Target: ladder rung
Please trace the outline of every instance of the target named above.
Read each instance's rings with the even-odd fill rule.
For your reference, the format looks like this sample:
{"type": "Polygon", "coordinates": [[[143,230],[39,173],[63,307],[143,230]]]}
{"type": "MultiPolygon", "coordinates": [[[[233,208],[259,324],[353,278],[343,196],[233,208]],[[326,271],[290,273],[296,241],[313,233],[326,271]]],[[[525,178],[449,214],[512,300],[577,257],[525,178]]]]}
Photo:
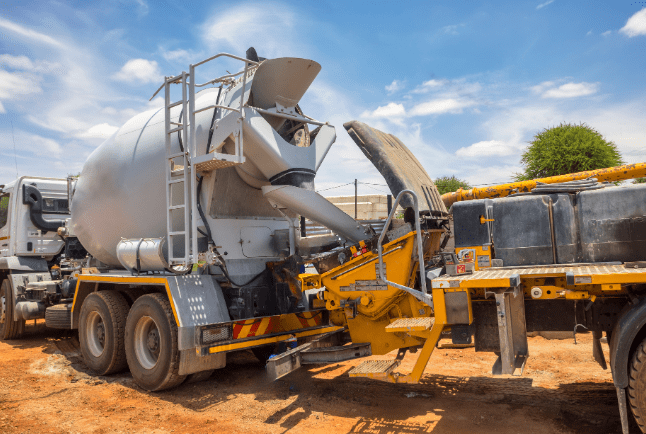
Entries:
{"type": "Polygon", "coordinates": [[[183,204],[179,205],[170,206],[168,209],[170,210],[173,210],[185,208],[185,205],[183,204]]]}
{"type": "Polygon", "coordinates": [[[168,108],[172,108],[182,104],[184,102],[182,101],[177,101],[177,102],[169,104],[167,107],[168,108]]]}
{"type": "Polygon", "coordinates": [[[172,232],[168,232],[168,235],[171,236],[175,236],[186,235],[186,232],[184,231],[176,231],[172,232]]]}
{"type": "Polygon", "coordinates": [[[168,131],[167,130],[167,134],[171,134],[178,131],[182,130],[185,127],[181,126],[176,128],[175,128],[168,131]]]}
{"type": "Polygon", "coordinates": [[[177,179],[168,181],[168,184],[173,184],[185,182],[184,181],[183,177],[182,179],[177,179]]]}
{"type": "Polygon", "coordinates": [[[184,124],[180,122],[170,122],[171,125],[183,126],[184,124]]]}
{"type": "Polygon", "coordinates": [[[169,155],[167,158],[170,159],[176,158],[181,156],[185,156],[186,155],[182,152],[178,153],[177,153],[169,155]]]}

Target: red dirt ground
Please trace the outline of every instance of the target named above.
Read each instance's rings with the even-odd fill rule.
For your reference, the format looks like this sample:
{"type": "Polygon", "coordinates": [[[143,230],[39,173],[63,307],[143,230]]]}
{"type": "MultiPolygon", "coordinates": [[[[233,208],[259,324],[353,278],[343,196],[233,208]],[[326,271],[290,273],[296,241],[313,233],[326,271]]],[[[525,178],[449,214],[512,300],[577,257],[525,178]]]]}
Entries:
{"type": "MultiPolygon", "coordinates": [[[[311,365],[275,382],[267,381],[263,367],[250,352],[229,353],[227,367],[217,371],[209,380],[158,393],[149,393],[136,386],[129,374],[101,377],[93,377],[82,362],[75,333],[48,330],[40,324],[28,326],[24,340],[0,342],[0,433],[199,433],[216,432],[239,433],[403,433],[499,433],[584,433],[601,434],[621,432],[615,392],[609,371],[602,370],[592,358],[591,335],[577,335],[578,345],[571,340],[547,340],[537,336],[529,339],[530,356],[523,377],[494,377],[489,373],[496,356],[490,353],[475,353],[474,349],[436,349],[419,385],[396,385],[349,377],[346,372],[360,360],[329,365],[311,365]]],[[[417,354],[408,354],[398,371],[411,370],[417,354]]]]}

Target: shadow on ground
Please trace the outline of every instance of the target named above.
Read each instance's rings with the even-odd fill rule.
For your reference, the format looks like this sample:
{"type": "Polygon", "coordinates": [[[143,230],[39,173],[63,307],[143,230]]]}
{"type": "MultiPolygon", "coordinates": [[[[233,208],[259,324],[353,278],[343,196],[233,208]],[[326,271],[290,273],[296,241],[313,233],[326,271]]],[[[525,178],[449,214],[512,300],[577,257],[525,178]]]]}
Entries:
{"type": "MultiPolygon", "coordinates": [[[[98,378],[101,382],[117,382],[143,395],[152,395],[167,402],[198,412],[208,411],[240,394],[251,395],[257,402],[273,404],[279,409],[265,419],[265,423],[278,425],[285,433],[310,417],[336,416],[354,421],[350,433],[380,434],[394,432],[410,434],[463,432],[465,423],[475,427],[482,425],[489,432],[494,432],[499,425],[502,432],[514,418],[532,418],[538,423],[549,419],[565,432],[598,434],[621,433],[615,390],[612,383],[585,382],[562,384],[556,389],[534,387],[532,378],[459,377],[439,375],[428,375],[417,385],[393,384],[348,377],[347,372],[351,367],[342,364],[320,365],[302,369],[272,383],[266,378],[263,366],[249,351],[228,354],[226,367],[216,371],[209,379],[199,383],[182,385],[175,389],[152,394],[139,388],[128,373],[98,378]],[[508,420],[487,417],[487,411],[494,406],[503,408],[508,420]],[[329,378],[319,378],[325,373],[329,378]],[[430,420],[417,422],[425,417],[430,420]]],[[[59,351],[69,360],[70,366],[81,374],[91,374],[81,360],[76,332],[52,330],[39,325],[28,325],[24,339],[6,342],[17,348],[31,348],[42,347],[44,353],[52,354],[59,351]]],[[[632,419],[631,432],[640,432],[632,419]]]]}

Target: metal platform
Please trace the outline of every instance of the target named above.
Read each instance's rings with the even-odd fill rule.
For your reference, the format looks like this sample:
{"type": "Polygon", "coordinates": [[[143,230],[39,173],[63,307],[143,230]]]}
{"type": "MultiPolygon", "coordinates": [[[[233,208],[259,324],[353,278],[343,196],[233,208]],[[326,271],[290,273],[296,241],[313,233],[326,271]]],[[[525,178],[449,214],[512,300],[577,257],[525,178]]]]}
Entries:
{"type": "Polygon", "coordinates": [[[434,318],[428,317],[418,317],[414,318],[401,318],[394,321],[384,328],[386,332],[400,332],[423,331],[429,330],[433,326],[434,322],[434,318]]]}
{"type": "Polygon", "coordinates": [[[350,377],[367,377],[371,378],[375,377],[386,376],[399,366],[400,362],[399,360],[368,360],[370,361],[365,361],[348,372],[350,377]]]}
{"type": "Polygon", "coordinates": [[[432,288],[481,288],[510,287],[519,286],[521,278],[530,277],[566,277],[568,285],[590,284],[625,283],[641,283],[646,282],[646,268],[627,268],[622,264],[591,265],[575,265],[569,266],[565,265],[526,267],[495,269],[495,268],[476,271],[471,274],[456,276],[442,276],[432,281],[432,288]]]}

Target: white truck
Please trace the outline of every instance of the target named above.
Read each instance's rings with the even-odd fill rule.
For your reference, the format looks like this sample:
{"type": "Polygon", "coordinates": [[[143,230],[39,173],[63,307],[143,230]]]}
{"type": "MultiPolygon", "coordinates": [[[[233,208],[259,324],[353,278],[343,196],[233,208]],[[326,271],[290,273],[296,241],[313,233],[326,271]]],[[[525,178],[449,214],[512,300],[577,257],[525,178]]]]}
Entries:
{"type": "Polygon", "coordinates": [[[58,228],[63,227],[69,216],[69,184],[71,180],[24,176],[0,187],[0,301],[1,305],[0,326],[0,339],[19,339],[24,329],[25,321],[46,318],[48,327],[59,328],[69,328],[69,311],[64,303],[72,301],[76,282],[71,279],[72,271],[80,270],[81,260],[85,259],[86,253],[76,238],[70,237],[65,239],[58,234],[58,228]]]}

